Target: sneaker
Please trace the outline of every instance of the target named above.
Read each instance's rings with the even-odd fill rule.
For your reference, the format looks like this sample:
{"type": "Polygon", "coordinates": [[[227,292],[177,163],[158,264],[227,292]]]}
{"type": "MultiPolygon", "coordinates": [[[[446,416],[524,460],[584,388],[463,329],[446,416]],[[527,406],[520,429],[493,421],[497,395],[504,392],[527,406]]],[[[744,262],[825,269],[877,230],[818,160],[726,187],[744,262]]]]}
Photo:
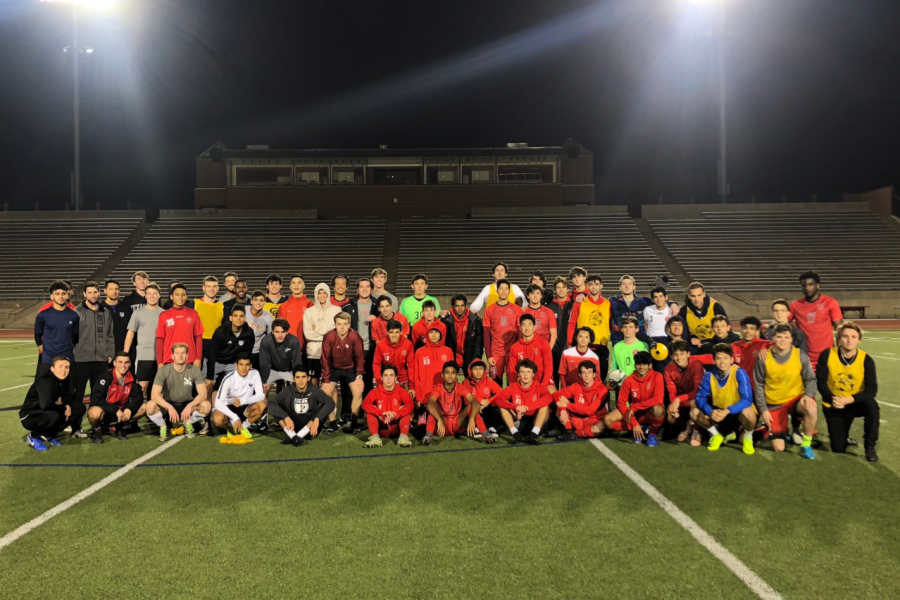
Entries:
{"type": "Polygon", "coordinates": [[[516,432],[512,434],[513,442],[516,443],[525,443],[526,439],[524,435],[520,431],[516,431],[516,432]]]}
{"type": "Polygon", "coordinates": [[[185,436],[186,438],[191,439],[195,437],[196,435],[193,425],[190,421],[187,421],[184,426],[185,436]]]}
{"type": "Polygon", "coordinates": [[[485,443],[495,443],[499,439],[499,435],[495,432],[490,430],[489,431],[482,433],[482,441],[485,443]]]}
{"type": "Polygon", "coordinates": [[[204,420],[202,428],[196,433],[201,436],[206,436],[210,435],[210,425],[208,421],[204,420]]]}
{"type": "Polygon", "coordinates": [[[577,434],[573,431],[566,431],[557,436],[557,441],[563,442],[570,441],[575,441],[577,438],[577,434]]]}
{"type": "Polygon", "coordinates": [[[293,441],[293,438],[285,434],[282,439],[280,443],[283,445],[291,445],[293,441]]]}
{"type": "Polygon", "coordinates": [[[168,434],[168,429],[166,425],[164,425],[160,427],[158,440],[161,442],[165,442],[167,440],[168,434]]]}
{"type": "Polygon", "coordinates": [[[88,435],[81,430],[79,429],[80,430],[73,431],[71,435],[71,437],[78,439],[87,439],[88,435]]]}
{"type": "Polygon", "coordinates": [[[62,433],[71,434],[72,430],[72,426],[68,426],[62,430],[62,433]]]}
{"type": "Polygon", "coordinates": [[[110,431],[114,434],[116,439],[122,441],[127,439],[125,432],[124,427],[116,427],[110,431]]]}
{"type": "Polygon", "coordinates": [[[102,430],[96,428],[92,433],[91,437],[94,444],[103,444],[104,442],[102,438],[102,430]]]}
{"type": "Polygon", "coordinates": [[[690,445],[694,447],[698,447],[702,445],[702,435],[699,429],[694,429],[691,434],[690,441],[690,445]]]}
{"type": "Polygon", "coordinates": [[[408,435],[404,433],[401,433],[397,441],[397,445],[401,447],[411,447],[412,443],[408,435]]]}
{"type": "Polygon", "coordinates": [[[531,431],[525,438],[526,443],[533,445],[539,445],[539,435],[531,431]]]}
{"type": "Polygon", "coordinates": [[[743,450],[744,454],[749,455],[753,455],[755,452],[752,436],[744,436],[743,443],[743,450]]]}
{"type": "Polygon", "coordinates": [[[659,444],[657,436],[653,434],[648,434],[647,439],[647,446],[650,447],[655,447],[659,444]]]}
{"type": "Polygon", "coordinates": [[[249,429],[249,427],[242,427],[241,434],[243,438],[248,439],[248,440],[253,438],[253,435],[249,429]]]}
{"type": "Polygon", "coordinates": [[[879,458],[876,452],[874,447],[865,449],[865,457],[868,462],[878,462],[879,458]]]}
{"type": "Polygon", "coordinates": [[[267,417],[263,417],[258,421],[250,426],[253,433],[266,433],[269,429],[268,421],[267,417]]]}
{"type": "Polygon", "coordinates": [[[643,444],[644,442],[644,440],[637,438],[633,438],[633,443],[636,444],[643,444]]]}
{"type": "MultiPolygon", "coordinates": [[[[383,446],[383,441],[381,437],[377,434],[370,436],[368,440],[364,444],[364,448],[372,448],[379,447],[383,446]]],[[[401,437],[405,437],[408,444],[408,436],[402,433],[401,437]]],[[[402,445],[400,440],[398,437],[398,445],[402,445]]]]}
{"type": "Polygon", "coordinates": [[[848,436],[846,446],[851,447],[857,447],[859,444],[857,440],[853,438],[848,436]]]}
{"type": "Polygon", "coordinates": [[[731,442],[737,439],[737,436],[735,432],[731,432],[724,437],[724,442],[726,443],[731,442]]]}
{"type": "Polygon", "coordinates": [[[298,447],[302,445],[304,440],[300,435],[295,435],[295,436],[292,441],[292,445],[295,447],[298,447]]]}
{"type": "Polygon", "coordinates": [[[330,434],[339,431],[341,427],[338,421],[334,420],[335,421],[329,421],[323,430],[323,433],[330,434]]]}
{"type": "Polygon", "coordinates": [[[57,438],[53,437],[52,437],[47,440],[52,446],[57,447],[64,445],[57,438]]]}
{"type": "Polygon", "coordinates": [[[717,451],[720,447],[725,441],[725,437],[720,434],[718,435],[712,435],[709,440],[708,447],[708,451],[717,451]]]}
{"type": "Polygon", "coordinates": [[[33,448],[38,451],[44,451],[48,449],[44,442],[38,438],[35,438],[28,434],[25,439],[28,444],[33,448]]]}
{"type": "Polygon", "coordinates": [[[433,444],[433,434],[431,433],[426,433],[424,437],[422,438],[421,443],[424,445],[428,446],[433,444]]]}
{"type": "Polygon", "coordinates": [[[812,446],[801,446],[800,453],[801,457],[807,459],[814,460],[817,458],[811,447],[812,446]]]}

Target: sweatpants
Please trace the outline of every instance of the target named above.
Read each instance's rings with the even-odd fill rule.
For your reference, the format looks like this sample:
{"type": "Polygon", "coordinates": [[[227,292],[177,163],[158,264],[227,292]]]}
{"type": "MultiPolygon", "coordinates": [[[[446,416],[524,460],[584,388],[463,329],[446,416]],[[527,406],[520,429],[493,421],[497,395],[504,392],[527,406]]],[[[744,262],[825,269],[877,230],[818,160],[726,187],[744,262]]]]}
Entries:
{"type": "Polygon", "coordinates": [[[875,447],[879,437],[880,407],[875,399],[861,402],[855,402],[842,409],[828,408],[823,408],[829,434],[831,448],[832,452],[839,453],[845,452],[851,426],[855,418],[864,418],[864,445],[866,449],[875,447]]]}
{"type": "Polygon", "coordinates": [[[29,431],[33,438],[43,436],[49,438],[55,438],[65,426],[65,418],[63,412],[54,410],[33,410],[24,416],[20,413],[20,420],[24,428],[29,431]]]}

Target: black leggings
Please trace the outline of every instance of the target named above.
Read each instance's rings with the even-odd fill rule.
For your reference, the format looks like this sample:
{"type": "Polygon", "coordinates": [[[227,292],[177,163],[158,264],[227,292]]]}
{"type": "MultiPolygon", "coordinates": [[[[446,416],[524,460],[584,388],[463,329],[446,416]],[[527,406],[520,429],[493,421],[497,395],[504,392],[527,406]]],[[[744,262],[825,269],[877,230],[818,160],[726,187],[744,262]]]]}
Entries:
{"type": "Polygon", "coordinates": [[[24,417],[20,415],[20,420],[24,428],[29,431],[33,437],[37,437],[44,436],[48,438],[55,438],[64,427],[65,421],[64,413],[53,410],[32,410],[24,417]]]}
{"type": "Polygon", "coordinates": [[[864,419],[864,448],[874,448],[878,440],[879,430],[880,409],[877,401],[873,400],[860,402],[854,402],[843,409],[825,408],[823,410],[827,424],[832,452],[839,453],[845,452],[850,429],[854,419],[860,417],[864,419]]]}

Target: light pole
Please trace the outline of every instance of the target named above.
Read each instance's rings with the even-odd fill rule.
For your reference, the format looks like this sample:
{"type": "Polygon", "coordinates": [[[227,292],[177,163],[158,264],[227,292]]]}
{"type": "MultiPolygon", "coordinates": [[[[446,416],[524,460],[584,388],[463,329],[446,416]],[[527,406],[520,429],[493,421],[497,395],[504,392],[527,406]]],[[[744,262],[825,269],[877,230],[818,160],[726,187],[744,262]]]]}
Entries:
{"type": "Polygon", "coordinates": [[[718,0],[718,63],[717,67],[718,73],[719,103],[719,149],[718,182],[719,194],[723,203],[727,203],[730,188],[727,176],[727,129],[726,106],[726,92],[725,51],[727,31],[726,26],[726,9],[724,0],[718,0]]]}

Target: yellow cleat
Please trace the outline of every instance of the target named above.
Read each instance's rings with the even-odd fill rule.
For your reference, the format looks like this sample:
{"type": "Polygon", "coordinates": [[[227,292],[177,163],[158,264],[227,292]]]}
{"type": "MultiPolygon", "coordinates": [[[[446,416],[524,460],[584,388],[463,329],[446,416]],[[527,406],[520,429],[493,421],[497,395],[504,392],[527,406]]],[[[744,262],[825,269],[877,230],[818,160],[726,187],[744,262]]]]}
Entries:
{"type": "Polygon", "coordinates": [[[709,451],[717,451],[724,442],[725,441],[725,437],[721,435],[714,435],[710,437],[708,448],[709,451]]]}
{"type": "Polygon", "coordinates": [[[743,441],[743,452],[748,455],[752,455],[755,453],[755,449],[753,443],[752,437],[746,435],[743,441]]]}

